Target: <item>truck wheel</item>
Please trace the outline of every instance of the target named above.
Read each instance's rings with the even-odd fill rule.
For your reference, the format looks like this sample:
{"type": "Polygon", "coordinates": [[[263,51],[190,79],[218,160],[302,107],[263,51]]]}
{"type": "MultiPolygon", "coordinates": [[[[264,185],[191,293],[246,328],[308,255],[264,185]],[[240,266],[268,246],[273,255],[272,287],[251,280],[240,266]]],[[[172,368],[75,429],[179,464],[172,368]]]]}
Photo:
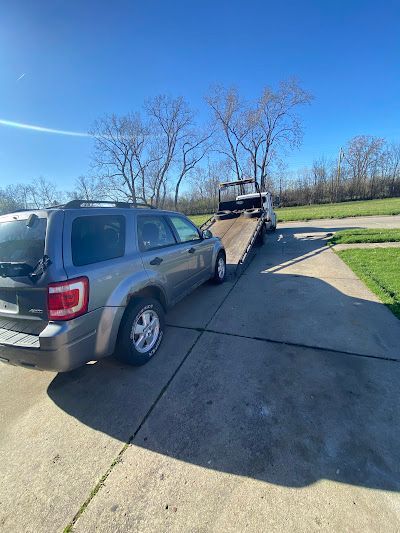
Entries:
{"type": "Polygon", "coordinates": [[[256,238],[256,242],[254,243],[258,246],[262,246],[264,244],[265,240],[265,231],[266,233],[265,225],[263,224],[256,238]]]}
{"type": "Polygon", "coordinates": [[[223,252],[219,252],[217,256],[214,272],[214,274],[212,278],[212,281],[217,284],[220,284],[224,282],[226,275],[226,260],[225,255],[223,252]]]}
{"type": "Polygon", "coordinates": [[[271,232],[275,232],[276,230],[276,222],[275,225],[271,225],[269,229],[271,232]]]}
{"type": "Polygon", "coordinates": [[[161,305],[157,300],[150,298],[140,298],[130,307],[128,307],[122,320],[119,332],[115,356],[120,360],[130,365],[137,366],[143,365],[149,361],[158,349],[164,334],[165,322],[164,311],[161,305]]]}
{"type": "Polygon", "coordinates": [[[260,217],[262,213],[262,209],[258,208],[254,209],[249,209],[244,211],[244,217],[247,218],[258,218],[260,217]]]}

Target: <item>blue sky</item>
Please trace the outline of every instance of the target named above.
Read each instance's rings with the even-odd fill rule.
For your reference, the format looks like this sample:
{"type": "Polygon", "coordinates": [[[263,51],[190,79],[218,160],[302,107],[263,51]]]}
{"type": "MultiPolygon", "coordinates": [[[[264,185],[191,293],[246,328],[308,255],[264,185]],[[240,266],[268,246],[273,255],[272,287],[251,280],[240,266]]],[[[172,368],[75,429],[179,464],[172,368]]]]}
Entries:
{"type": "MultiPolygon", "coordinates": [[[[58,129],[85,132],[97,117],[109,112],[122,113],[139,109],[146,97],[162,93],[185,96],[203,118],[207,114],[203,98],[209,87],[216,83],[236,85],[247,98],[257,96],[265,84],[273,85],[283,78],[296,76],[304,88],[314,93],[315,101],[303,113],[305,136],[302,148],[286,159],[291,169],[308,165],[319,155],[334,156],[345,141],[356,134],[373,134],[400,141],[400,3],[395,1],[262,1],[173,0],[119,1],[19,1],[3,3],[0,9],[0,119],[58,129]]],[[[0,124],[0,186],[42,176],[54,180],[63,188],[68,188],[77,176],[87,173],[90,161],[91,139],[18,129],[0,124]]]]}

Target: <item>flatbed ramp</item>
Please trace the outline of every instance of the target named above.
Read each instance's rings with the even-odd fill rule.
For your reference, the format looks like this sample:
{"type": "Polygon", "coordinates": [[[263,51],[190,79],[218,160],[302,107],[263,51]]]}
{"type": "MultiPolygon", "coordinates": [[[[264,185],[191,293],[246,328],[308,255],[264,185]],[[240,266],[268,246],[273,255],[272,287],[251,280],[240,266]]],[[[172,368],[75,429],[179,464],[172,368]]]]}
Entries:
{"type": "Polygon", "coordinates": [[[240,217],[224,220],[211,220],[207,226],[212,232],[214,236],[220,237],[224,245],[226,252],[227,265],[237,268],[245,259],[248,253],[251,249],[259,232],[262,228],[264,218],[247,218],[242,215],[240,217]]]}

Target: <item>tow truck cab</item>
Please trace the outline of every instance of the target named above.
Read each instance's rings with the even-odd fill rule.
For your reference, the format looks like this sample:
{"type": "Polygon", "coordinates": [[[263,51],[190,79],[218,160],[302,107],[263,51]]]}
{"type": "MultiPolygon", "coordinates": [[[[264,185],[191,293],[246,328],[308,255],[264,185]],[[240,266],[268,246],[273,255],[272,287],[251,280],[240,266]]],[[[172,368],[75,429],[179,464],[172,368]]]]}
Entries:
{"type": "Polygon", "coordinates": [[[265,222],[266,228],[273,231],[276,229],[277,219],[276,214],[273,208],[273,198],[270,192],[265,191],[260,193],[241,194],[236,197],[236,201],[239,201],[249,199],[257,199],[261,196],[261,200],[263,208],[266,213],[265,222]]]}

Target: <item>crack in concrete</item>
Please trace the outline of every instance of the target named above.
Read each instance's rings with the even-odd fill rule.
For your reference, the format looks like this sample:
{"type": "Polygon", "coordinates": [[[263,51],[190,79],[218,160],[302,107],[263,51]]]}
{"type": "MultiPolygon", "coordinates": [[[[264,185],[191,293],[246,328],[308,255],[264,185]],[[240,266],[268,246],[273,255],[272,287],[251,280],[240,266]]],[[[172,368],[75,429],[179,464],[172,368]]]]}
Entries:
{"type": "MultiPolygon", "coordinates": [[[[116,465],[121,461],[124,454],[139,432],[165,393],[183,365],[190,355],[197,343],[205,332],[210,330],[203,329],[199,331],[199,334],[179,364],[150,407],[137,427],[133,434],[129,438],[106,471],[102,476],[72,519],[63,530],[63,533],[71,533],[74,527],[87,508],[98,493],[116,465]]],[[[247,264],[243,267],[225,296],[222,300],[206,325],[206,329],[210,323],[237,284],[243,273],[245,272],[255,256],[255,253],[249,260],[247,264]]],[[[181,327],[181,329],[186,329],[198,331],[195,328],[187,328],[181,327]]]]}

